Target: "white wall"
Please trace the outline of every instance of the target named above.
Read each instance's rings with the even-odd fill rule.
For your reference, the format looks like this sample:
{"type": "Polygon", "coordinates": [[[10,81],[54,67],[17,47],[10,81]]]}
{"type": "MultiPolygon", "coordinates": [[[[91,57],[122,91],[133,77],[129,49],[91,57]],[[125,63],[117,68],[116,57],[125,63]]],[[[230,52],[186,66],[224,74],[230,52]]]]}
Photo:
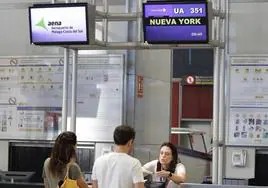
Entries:
{"type": "Polygon", "coordinates": [[[135,112],[134,125],[137,133],[136,140],[136,145],[134,153],[136,157],[140,159],[142,164],[149,161],[157,158],[159,153],[159,149],[160,145],[164,142],[169,141],[170,123],[170,114],[171,82],[171,71],[172,73],[171,64],[171,50],[139,50],[136,54],[136,75],[142,75],[144,78],[144,93],[142,98],[135,98],[135,112]]]}
{"type": "Polygon", "coordinates": [[[232,0],[229,7],[230,8],[229,31],[229,53],[234,54],[264,54],[268,52],[268,45],[267,47],[268,39],[267,35],[268,29],[268,25],[266,24],[268,3],[262,0],[249,0],[245,1],[237,0],[232,0]]]}
{"type": "Polygon", "coordinates": [[[136,75],[142,75],[144,78],[144,94],[143,98],[136,98],[135,105],[135,126],[137,133],[137,144],[161,144],[161,143],[169,140],[170,124],[170,110],[171,88],[171,50],[141,50],[137,51],[136,60],[136,75]]]}
{"type": "Polygon", "coordinates": [[[35,54],[36,55],[54,54],[58,54],[62,51],[58,48],[54,47],[47,48],[49,47],[35,47],[31,45],[30,44],[29,33],[28,22],[27,9],[12,9],[6,10],[0,9],[0,23],[2,23],[1,29],[0,32],[1,39],[0,48],[0,55],[9,55],[13,56],[20,55],[31,55],[35,54]]]}
{"type": "Polygon", "coordinates": [[[225,177],[227,178],[246,179],[254,178],[255,176],[255,148],[237,147],[227,147],[226,150],[225,156],[226,160],[225,171],[225,177]],[[246,163],[245,167],[236,167],[232,165],[232,153],[237,151],[241,151],[242,149],[246,151],[246,163]]]}
{"type": "Polygon", "coordinates": [[[8,158],[9,154],[8,147],[8,142],[6,141],[1,141],[0,139],[0,153],[1,153],[0,157],[1,155],[0,160],[0,170],[6,171],[7,169],[8,171],[8,158]]]}

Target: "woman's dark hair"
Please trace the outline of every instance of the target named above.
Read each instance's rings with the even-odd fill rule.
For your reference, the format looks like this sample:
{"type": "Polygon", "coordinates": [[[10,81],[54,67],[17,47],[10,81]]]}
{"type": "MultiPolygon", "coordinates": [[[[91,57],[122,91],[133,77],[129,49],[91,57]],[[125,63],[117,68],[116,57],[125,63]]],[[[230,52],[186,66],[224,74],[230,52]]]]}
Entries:
{"type": "Polygon", "coordinates": [[[165,146],[170,148],[172,153],[172,159],[169,165],[168,170],[169,171],[173,173],[175,172],[176,167],[177,163],[180,163],[181,162],[178,156],[178,154],[176,146],[169,142],[166,142],[162,144],[160,148],[160,149],[165,146]]]}
{"type": "Polygon", "coordinates": [[[56,138],[54,146],[52,150],[52,151],[49,164],[49,169],[53,176],[57,177],[62,175],[63,171],[66,167],[66,166],[70,161],[71,159],[76,157],[75,145],[77,144],[77,138],[75,133],[67,131],[62,133],[56,138]]]}

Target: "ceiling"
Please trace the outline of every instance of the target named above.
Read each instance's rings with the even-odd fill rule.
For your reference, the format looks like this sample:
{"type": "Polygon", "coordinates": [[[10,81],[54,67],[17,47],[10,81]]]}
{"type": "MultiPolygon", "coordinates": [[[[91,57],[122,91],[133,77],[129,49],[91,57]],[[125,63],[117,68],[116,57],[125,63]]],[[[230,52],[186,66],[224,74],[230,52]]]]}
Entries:
{"type": "MultiPolygon", "coordinates": [[[[0,9],[2,9],[23,8],[27,7],[31,4],[38,3],[50,3],[53,1],[51,0],[0,0],[0,9]]],[[[109,5],[125,5],[125,1],[127,0],[107,0],[109,5]]],[[[103,5],[103,0],[95,0],[96,4],[100,6],[103,5]]],[[[92,0],[76,0],[76,2],[92,2],[92,0]]],[[[56,3],[62,3],[66,2],[66,0],[55,0],[56,3]]],[[[75,0],[70,0],[67,2],[75,2],[75,0]]],[[[131,1],[135,1],[133,0],[128,0],[131,1]]]]}
{"type": "MultiPolygon", "coordinates": [[[[125,5],[125,0],[108,0],[109,5],[125,5]]],[[[96,0],[96,4],[98,5],[102,5],[103,3],[102,2],[104,1],[100,0],[96,0]]]]}

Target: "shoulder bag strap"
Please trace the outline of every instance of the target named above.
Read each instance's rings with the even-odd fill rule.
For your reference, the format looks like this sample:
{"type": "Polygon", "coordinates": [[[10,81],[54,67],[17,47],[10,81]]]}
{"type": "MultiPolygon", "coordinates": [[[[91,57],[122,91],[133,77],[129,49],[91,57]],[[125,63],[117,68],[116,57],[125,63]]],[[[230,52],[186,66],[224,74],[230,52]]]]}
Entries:
{"type": "Polygon", "coordinates": [[[65,179],[68,178],[69,180],[69,172],[70,168],[70,164],[69,162],[66,166],[66,172],[65,179]]]}
{"type": "Polygon", "coordinates": [[[72,164],[73,166],[74,162],[69,162],[66,167],[66,171],[67,169],[66,173],[66,177],[69,179],[70,179],[69,174],[69,172],[72,164]]]}

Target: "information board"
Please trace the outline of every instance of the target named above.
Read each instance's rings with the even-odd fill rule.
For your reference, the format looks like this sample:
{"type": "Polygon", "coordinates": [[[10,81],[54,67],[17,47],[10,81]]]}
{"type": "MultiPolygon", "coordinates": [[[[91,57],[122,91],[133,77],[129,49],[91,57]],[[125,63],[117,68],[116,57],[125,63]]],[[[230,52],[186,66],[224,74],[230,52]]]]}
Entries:
{"type": "MultiPolygon", "coordinates": [[[[22,57],[18,58],[0,58],[0,138],[17,139],[52,139],[57,135],[61,128],[62,111],[63,75],[63,57],[22,57]]],[[[77,97],[77,134],[79,140],[90,141],[112,141],[112,134],[110,134],[114,127],[122,123],[123,112],[124,68],[124,59],[122,55],[105,55],[101,56],[81,56],[78,58],[77,97]]],[[[69,101],[68,122],[70,122],[71,106],[71,93],[72,67],[70,64],[69,91],[69,101]]]]}
{"type": "Polygon", "coordinates": [[[232,57],[231,61],[230,70],[230,106],[233,107],[247,106],[254,107],[268,107],[268,84],[267,86],[268,80],[268,57],[258,57],[251,56],[247,57],[232,57]]]}
{"type": "Polygon", "coordinates": [[[206,1],[198,2],[192,2],[184,1],[180,2],[158,1],[149,1],[143,4],[143,16],[144,34],[144,38],[145,42],[152,43],[164,43],[168,44],[175,43],[191,43],[209,43],[210,28],[209,30],[211,19],[210,21],[209,15],[210,7],[206,1]]]}
{"type": "Polygon", "coordinates": [[[230,71],[229,88],[229,99],[228,122],[228,138],[227,143],[234,145],[243,145],[262,146],[268,144],[268,84],[267,86],[268,78],[268,56],[260,56],[243,55],[239,56],[230,56],[230,66],[229,73],[230,71]]]}
{"type": "Polygon", "coordinates": [[[238,145],[252,145],[250,146],[259,145],[264,145],[266,146],[268,142],[268,110],[265,108],[249,108],[243,107],[245,108],[232,108],[230,109],[229,120],[229,134],[228,136],[229,144],[238,145]]]}

